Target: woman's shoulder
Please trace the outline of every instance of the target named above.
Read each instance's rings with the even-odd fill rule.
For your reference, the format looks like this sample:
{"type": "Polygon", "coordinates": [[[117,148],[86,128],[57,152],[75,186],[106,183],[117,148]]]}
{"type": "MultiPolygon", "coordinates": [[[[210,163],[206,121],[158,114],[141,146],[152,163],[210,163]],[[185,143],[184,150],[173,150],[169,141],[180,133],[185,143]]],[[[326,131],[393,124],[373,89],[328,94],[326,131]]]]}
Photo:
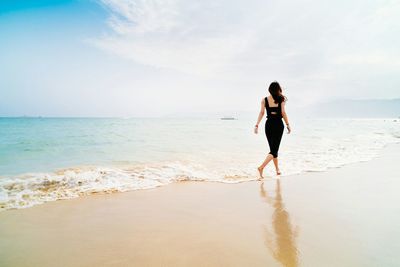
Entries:
{"type": "Polygon", "coordinates": [[[284,95],[280,103],[280,106],[282,106],[286,105],[287,99],[284,95]]]}

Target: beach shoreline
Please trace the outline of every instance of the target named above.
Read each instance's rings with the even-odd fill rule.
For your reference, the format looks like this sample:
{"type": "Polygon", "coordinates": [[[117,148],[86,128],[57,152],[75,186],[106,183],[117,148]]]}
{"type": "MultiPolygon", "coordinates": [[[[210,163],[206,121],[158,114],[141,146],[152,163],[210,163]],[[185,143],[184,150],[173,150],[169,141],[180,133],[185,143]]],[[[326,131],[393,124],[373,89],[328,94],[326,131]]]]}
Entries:
{"type": "MultiPolygon", "coordinates": [[[[1,136],[2,148],[0,170],[0,211],[16,208],[27,208],[46,202],[80,197],[94,193],[124,192],[159,187],[186,180],[195,181],[212,181],[224,183],[247,182],[258,178],[257,168],[269,151],[268,143],[263,134],[255,135],[251,130],[253,122],[249,120],[239,120],[224,122],[209,119],[199,120],[175,119],[167,120],[157,119],[153,120],[139,119],[122,120],[118,119],[73,119],[26,120],[18,121],[6,119],[2,121],[2,128],[7,134],[1,136]]],[[[283,136],[280,166],[283,176],[295,175],[310,172],[320,172],[358,162],[370,160],[378,156],[387,144],[399,143],[398,122],[372,119],[362,120],[317,120],[307,119],[301,122],[296,122],[296,133],[283,136]]],[[[269,166],[263,172],[268,176],[276,174],[273,166],[269,166]]]]}
{"type": "Polygon", "coordinates": [[[393,160],[400,156],[400,144],[391,144],[384,147],[379,156],[370,161],[349,164],[322,172],[313,172],[255,181],[231,184],[208,182],[180,182],[150,189],[108,194],[96,194],[68,200],[49,202],[26,209],[0,211],[0,266],[266,266],[395,266],[400,263],[398,239],[400,235],[397,225],[400,221],[400,198],[396,190],[400,184],[397,178],[400,168],[393,160]]]}

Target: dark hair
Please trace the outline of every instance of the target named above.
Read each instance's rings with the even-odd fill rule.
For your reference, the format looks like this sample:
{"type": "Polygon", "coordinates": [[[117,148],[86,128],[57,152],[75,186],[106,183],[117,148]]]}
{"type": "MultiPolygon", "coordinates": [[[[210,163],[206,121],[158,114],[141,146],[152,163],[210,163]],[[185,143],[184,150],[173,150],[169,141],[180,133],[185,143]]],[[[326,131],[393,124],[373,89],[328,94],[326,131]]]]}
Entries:
{"type": "Polygon", "coordinates": [[[272,96],[274,100],[275,103],[281,103],[288,99],[282,94],[282,90],[281,87],[277,81],[273,81],[269,86],[269,88],[268,90],[272,96]]]}

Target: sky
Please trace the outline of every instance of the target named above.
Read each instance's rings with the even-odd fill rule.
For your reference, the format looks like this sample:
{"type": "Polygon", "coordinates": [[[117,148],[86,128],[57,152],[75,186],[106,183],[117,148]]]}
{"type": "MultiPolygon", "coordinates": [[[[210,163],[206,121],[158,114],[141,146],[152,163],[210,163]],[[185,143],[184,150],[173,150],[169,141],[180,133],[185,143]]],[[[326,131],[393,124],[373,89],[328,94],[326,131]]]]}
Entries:
{"type": "Polygon", "coordinates": [[[182,0],[0,0],[0,116],[119,116],[128,117],[181,116],[197,114],[239,114],[243,112],[258,112],[261,99],[266,96],[269,83],[276,80],[280,83],[288,100],[288,111],[326,101],[346,98],[355,99],[387,99],[400,97],[400,1],[356,1],[352,0],[324,1],[212,0],[194,1],[182,0]]]}

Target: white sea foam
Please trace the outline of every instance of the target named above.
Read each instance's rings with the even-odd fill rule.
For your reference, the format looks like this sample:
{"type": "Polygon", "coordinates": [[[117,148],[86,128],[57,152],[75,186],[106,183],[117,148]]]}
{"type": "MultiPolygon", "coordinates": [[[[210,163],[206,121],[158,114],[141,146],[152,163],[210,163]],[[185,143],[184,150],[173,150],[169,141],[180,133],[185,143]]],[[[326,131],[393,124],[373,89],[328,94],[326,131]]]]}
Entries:
{"type": "Polygon", "coordinates": [[[179,162],[170,162],[151,165],[122,166],[114,167],[88,166],[60,170],[54,173],[32,173],[8,178],[4,177],[0,179],[0,209],[24,208],[50,201],[73,198],[98,192],[108,193],[153,188],[174,182],[185,181],[211,181],[233,183],[254,180],[256,177],[244,176],[233,176],[219,177],[213,172],[207,172],[198,166],[188,164],[179,162]]]}
{"type": "MultiPolygon", "coordinates": [[[[152,188],[182,181],[205,181],[227,183],[237,183],[255,180],[258,178],[256,169],[268,152],[265,137],[251,135],[249,139],[243,133],[242,128],[234,124],[229,130],[231,137],[218,133],[226,139],[218,139],[213,143],[205,137],[216,136],[214,132],[208,133],[196,141],[196,149],[190,150],[184,145],[186,140],[175,140],[170,142],[180,147],[169,150],[171,155],[176,155],[170,160],[160,160],[156,159],[157,154],[149,154],[144,150],[140,150],[144,157],[151,159],[143,163],[132,162],[92,165],[79,166],[46,173],[36,172],[6,176],[0,176],[0,210],[29,207],[49,201],[68,199],[99,192],[108,193],[152,188]]],[[[370,160],[377,156],[384,146],[393,143],[398,143],[400,139],[399,123],[391,121],[387,122],[370,120],[362,121],[327,121],[313,122],[309,128],[305,127],[283,138],[280,153],[280,168],[284,175],[289,175],[310,172],[323,171],[350,163],[370,160]]],[[[265,171],[266,176],[270,177],[274,175],[272,162],[265,171]]],[[[184,136],[191,136],[197,134],[192,132],[184,136]]],[[[192,144],[193,140],[189,140],[188,144],[192,144]]],[[[120,144],[116,144],[116,148],[120,148],[120,144]]]]}

